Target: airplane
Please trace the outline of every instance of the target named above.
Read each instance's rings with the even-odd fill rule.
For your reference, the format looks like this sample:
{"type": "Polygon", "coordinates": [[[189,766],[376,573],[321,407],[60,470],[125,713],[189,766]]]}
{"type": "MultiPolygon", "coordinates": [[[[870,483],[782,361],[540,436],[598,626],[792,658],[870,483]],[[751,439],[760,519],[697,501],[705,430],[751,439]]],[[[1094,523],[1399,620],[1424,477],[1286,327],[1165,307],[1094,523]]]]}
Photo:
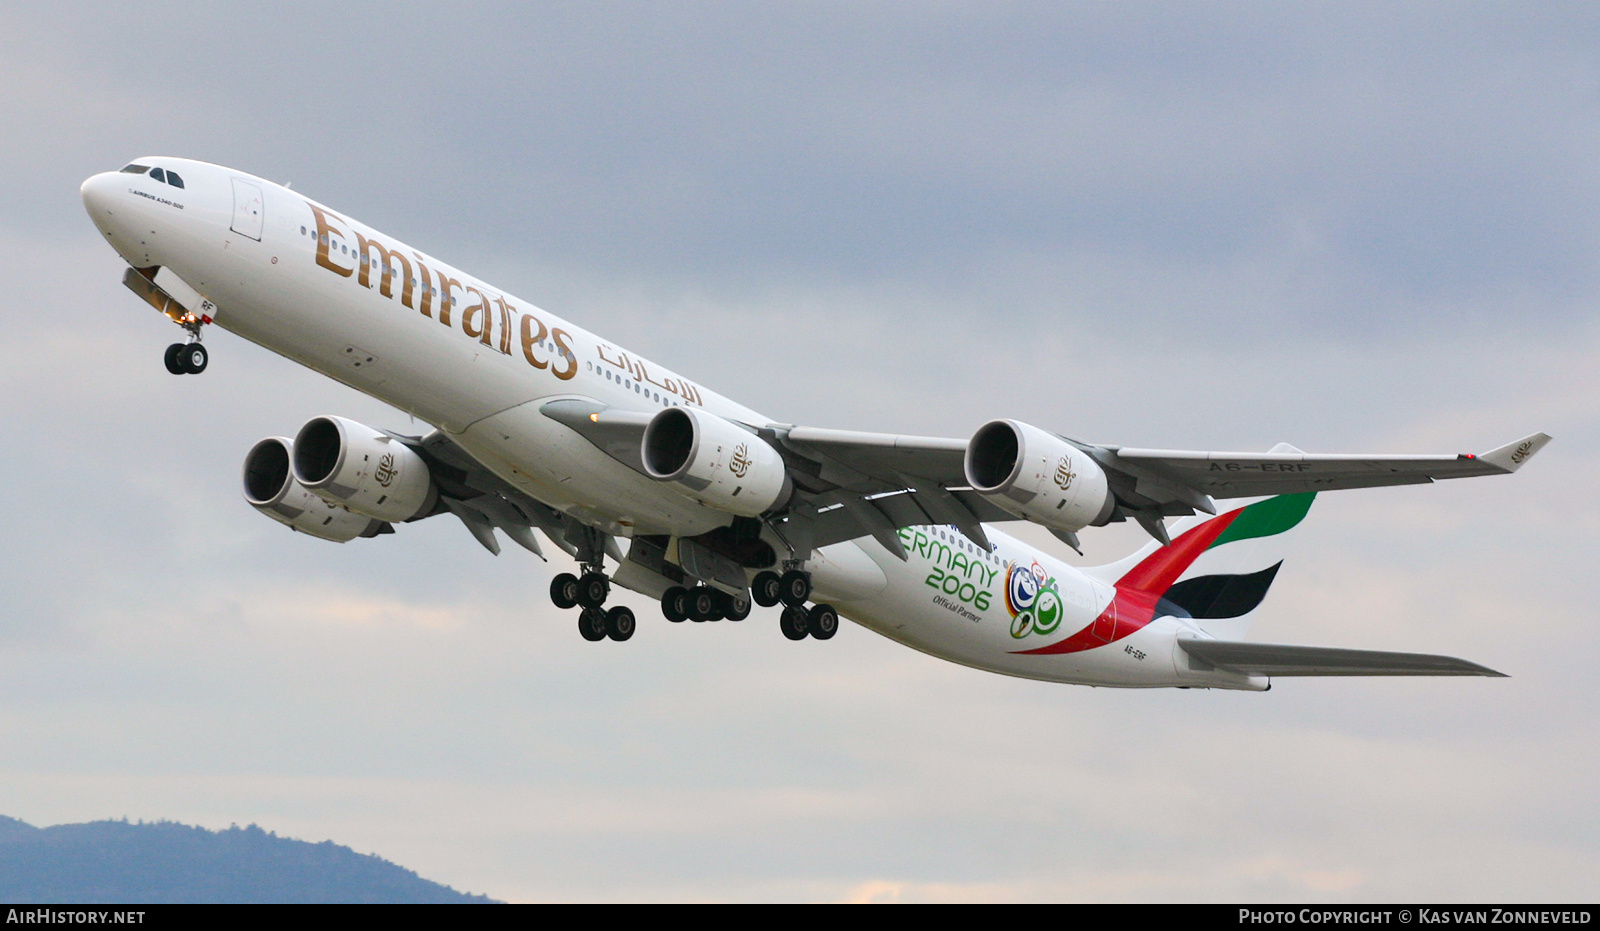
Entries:
{"type": "Polygon", "coordinates": [[[1317,493],[1515,472],[1551,439],[1541,432],[1479,455],[1322,455],[1281,444],[1265,453],[1165,450],[1093,444],[1013,419],[988,421],[967,439],[868,433],[780,423],[297,192],[242,171],[179,157],[146,157],[83,181],[80,194],[90,218],[125,263],[124,285],[186,332],[164,355],[168,371],[183,376],[207,369],[206,328],[213,324],[399,409],[434,428],[423,436],[404,435],[333,415],[314,417],[294,435],[262,438],[244,457],[242,491],[251,507],[298,532],[340,543],[394,532],[394,525],[452,513],[487,550],[500,553],[498,533],[545,559],[538,533],[579,565],[550,583],[553,604],[577,611],[579,633],[589,641],[627,641],[638,627],[631,608],[607,604],[613,584],[658,599],[667,622],[743,621],[755,606],[780,607],[778,628],[791,641],[832,639],[843,617],[892,640],[954,663],[1011,676],[1091,686],[1268,689],[1273,677],[1338,675],[1502,675],[1482,665],[1446,656],[1249,642],[1243,635],[1282,563],[1286,533],[1302,521],[1317,493]],[[1075,567],[991,526],[1016,519],[1038,524],[1081,554],[1080,531],[1132,519],[1153,538],[1140,552],[1103,567],[1075,567]]]}

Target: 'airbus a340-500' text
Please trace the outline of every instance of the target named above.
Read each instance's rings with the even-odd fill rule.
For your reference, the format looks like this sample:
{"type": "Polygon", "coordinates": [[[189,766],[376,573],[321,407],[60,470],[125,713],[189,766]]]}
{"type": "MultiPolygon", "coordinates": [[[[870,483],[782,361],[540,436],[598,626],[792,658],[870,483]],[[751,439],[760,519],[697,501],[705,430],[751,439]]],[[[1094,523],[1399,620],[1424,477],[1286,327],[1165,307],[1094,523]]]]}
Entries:
{"type": "Polygon", "coordinates": [[[1283,444],[1265,453],[1177,451],[1090,444],[1012,419],[990,421],[966,439],[863,433],[778,423],[283,186],[223,166],[155,156],[85,180],[81,195],[91,219],[127,265],[123,283],[187,332],[164,359],[173,374],[198,374],[209,364],[202,337],[212,323],[409,413],[435,429],[420,437],[384,430],[332,415],[313,418],[294,435],[263,438],[244,457],[243,496],[258,511],[300,532],[338,543],[393,532],[393,525],[450,513],[485,547],[498,554],[501,534],[542,557],[541,536],[576,560],[578,572],[556,574],[549,595],[560,609],[576,608],[580,634],[591,641],[630,639],[637,619],[625,605],[606,606],[613,583],[658,599],[667,622],[744,620],[755,605],[780,608],[778,628],[791,640],[832,638],[842,617],[933,656],[1006,675],[1104,686],[1266,689],[1273,675],[1499,675],[1483,666],[1446,656],[1254,643],[1242,637],[1280,568],[1287,532],[1302,522],[1318,492],[1515,472],[1550,439],[1538,433],[1479,455],[1314,455],[1283,444]],[[1080,530],[1132,519],[1154,540],[1117,564],[1077,568],[993,528],[998,521],[1034,521],[1077,550],[1080,530]]]}

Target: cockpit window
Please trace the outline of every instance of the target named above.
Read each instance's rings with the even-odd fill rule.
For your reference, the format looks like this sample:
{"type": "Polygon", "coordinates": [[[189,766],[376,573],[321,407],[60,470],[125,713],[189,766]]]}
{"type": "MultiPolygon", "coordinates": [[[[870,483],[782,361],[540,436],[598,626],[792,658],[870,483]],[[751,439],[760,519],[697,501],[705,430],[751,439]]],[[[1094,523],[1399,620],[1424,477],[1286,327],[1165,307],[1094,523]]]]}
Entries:
{"type": "Polygon", "coordinates": [[[124,173],[143,174],[149,170],[149,166],[138,165],[137,163],[128,165],[120,171],[124,173]]]}
{"type": "Polygon", "coordinates": [[[170,170],[166,172],[167,178],[167,183],[179,188],[184,188],[184,184],[180,176],[170,170]]]}
{"type": "Polygon", "coordinates": [[[149,173],[150,177],[159,182],[165,182],[165,174],[162,168],[157,167],[151,169],[149,173]]]}

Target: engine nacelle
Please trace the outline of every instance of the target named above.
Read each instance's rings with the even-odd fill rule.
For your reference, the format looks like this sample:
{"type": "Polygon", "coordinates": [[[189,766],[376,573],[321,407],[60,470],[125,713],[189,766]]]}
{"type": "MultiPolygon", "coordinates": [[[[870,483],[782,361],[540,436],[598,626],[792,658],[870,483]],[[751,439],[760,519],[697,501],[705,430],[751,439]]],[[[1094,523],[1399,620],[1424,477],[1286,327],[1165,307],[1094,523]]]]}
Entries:
{"type": "Polygon", "coordinates": [[[292,470],[294,478],[320,498],[381,521],[402,522],[428,513],[436,502],[438,493],[424,460],[403,443],[368,426],[344,418],[325,416],[312,419],[301,428],[292,445],[292,470]]]}
{"type": "Polygon", "coordinates": [[[1053,529],[1070,532],[1107,523],[1115,504],[1105,473],[1087,454],[1064,440],[1019,421],[997,420],[984,425],[970,439],[963,462],[967,483],[1003,510],[1053,529]]]}
{"type": "Polygon", "coordinates": [[[291,472],[291,440],[283,437],[271,437],[259,441],[246,456],[242,475],[244,498],[257,510],[295,530],[334,542],[346,542],[357,537],[373,537],[389,529],[386,523],[328,503],[308,490],[294,478],[291,472]]]}
{"type": "Polygon", "coordinates": [[[640,451],[647,474],[658,480],[676,483],[704,504],[739,516],[756,517],[787,501],[792,489],[782,457],[769,443],[745,429],[721,417],[690,408],[670,407],[656,414],[645,428],[640,451]]]}

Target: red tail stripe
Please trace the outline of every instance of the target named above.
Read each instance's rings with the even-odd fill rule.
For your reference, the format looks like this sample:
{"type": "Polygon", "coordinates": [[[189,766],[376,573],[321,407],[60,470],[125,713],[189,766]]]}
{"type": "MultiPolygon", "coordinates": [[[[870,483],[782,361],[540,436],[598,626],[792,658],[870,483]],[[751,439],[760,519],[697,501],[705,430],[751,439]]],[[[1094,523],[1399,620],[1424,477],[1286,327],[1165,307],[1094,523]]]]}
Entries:
{"type": "Polygon", "coordinates": [[[1022,655],[1046,655],[1078,652],[1102,646],[1128,636],[1152,622],[1158,600],[1188,567],[1219,537],[1244,509],[1239,508],[1194,527],[1143,560],[1118,581],[1112,601],[1093,623],[1062,640],[1044,647],[1012,652],[1022,655]]]}
{"type": "Polygon", "coordinates": [[[1190,565],[1219,537],[1244,509],[1240,508],[1207,521],[1182,534],[1168,546],[1158,549],[1126,574],[1116,584],[1117,589],[1132,589],[1160,594],[1165,592],[1190,565]]]}

